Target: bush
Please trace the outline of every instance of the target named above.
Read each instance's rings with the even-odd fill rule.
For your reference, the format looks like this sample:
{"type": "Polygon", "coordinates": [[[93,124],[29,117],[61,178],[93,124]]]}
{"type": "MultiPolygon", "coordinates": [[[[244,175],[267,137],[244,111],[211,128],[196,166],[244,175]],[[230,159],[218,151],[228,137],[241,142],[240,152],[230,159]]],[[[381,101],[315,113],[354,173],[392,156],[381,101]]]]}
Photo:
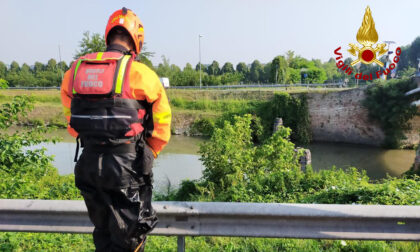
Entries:
{"type": "Polygon", "coordinates": [[[195,121],[194,122],[191,127],[190,130],[190,134],[193,135],[197,135],[210,136],[212,135],[214,130],[215,124],[213,120],[206,118],[202,118],[204,119],[199,119],[195,121]]]}
{"type": "Polygon", "coordinates": [[[189,182],[181,185],[178,192],[171,194],[172,199],[211,201],[275,202],[306,203],[373,204],[391,204],[420,205],[420,177],[414,175],[410,178],[388,178],[373,184],[364,172],[358,172],[356,168],[323,170],[319,172],[313,172],[309,165],[305,172],[301,171],[298,159],[302,153],[295,151],[295,146],[289,139],[291,132],[289,128],[280,127],[278,131],[259,145],[255,145],[252,140],[252,115],[246,115],[242,117],[236,116],[232,122],[226,120],[222,128],[216,128],[210,140],[200,147],[200,153],[205,169],[201,180],[189,182]]]}
{"type": "Polygon", "coordinates": [[[25,96],[16,96],[11,103],[6,103],[1,106],[0,111],[0,128],[6,133],[0,133],[0,198],[42,199],[73,199],[80,198],[79,192],[74,185],[73,176],[59,176],[57,169],[51,165],[52,157],[45,155],[45,149],[29,150],[27,148],[33,145],[39,144],[43,142],[54,142],[58,139],[43,136],[48,130],[42,125],[35,125],[29,130],[17,130],[10,135],[10,127],[14,126],[20,117],[24,117],[33,107],[33,103],[32,99],[25,96]]]}
{"type": "Polygon", "coordinates": [[[308,144],[312,139],[312,134],[310,128],[310,123],[307,99],[305,94],[301,94],[298,96],[292,96],[287,93],[276,93],[271,101],[267,102],[257,109],[257,115],[261,117],[262,122],[265,129],[265,136],[267,137],[271,135],[274,122],[276,117],[282,117],[284,126],[288,127],[292,129],[291,138],[294,142],[301,144],[308,144]]]}
{"type": "Polygon", "coordinates": [[[405,137],[404,132],[412,128],[408,121],[415,116],[417,112],[417,107],[410,105],[411,101],[405,95],[406,92],[417,87],[412,79],[402,79],[400,80],[394,79],[389,81],[377,83],[369,87],[366,91],[366,98],[362,104],[368,109],[370,118],[378,122],[385,134],[384,147],[391,148],[400,148],[405,137]]]}

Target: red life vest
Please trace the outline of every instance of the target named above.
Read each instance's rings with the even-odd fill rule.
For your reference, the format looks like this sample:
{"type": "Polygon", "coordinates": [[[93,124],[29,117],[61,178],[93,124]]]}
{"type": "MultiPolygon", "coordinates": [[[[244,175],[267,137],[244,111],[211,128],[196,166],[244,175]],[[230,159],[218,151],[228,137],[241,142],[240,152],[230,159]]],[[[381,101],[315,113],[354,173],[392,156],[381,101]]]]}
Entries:
{"type": "Polygon", "coordinates": [[[100,52],[86,55],[75,62],[73,68],[73,77],[69,84],[73,94],[71,105],[71,113],[70,126],[75,129],[81,138],[94,138],[129,139],[140,135],[144,129],[142,124],[146,113],[145,108],[141,101],[135,100],[131,93],[129,82],[129,72],[131,64],[133,60],[132,56],[114,52],[100,52]]]}

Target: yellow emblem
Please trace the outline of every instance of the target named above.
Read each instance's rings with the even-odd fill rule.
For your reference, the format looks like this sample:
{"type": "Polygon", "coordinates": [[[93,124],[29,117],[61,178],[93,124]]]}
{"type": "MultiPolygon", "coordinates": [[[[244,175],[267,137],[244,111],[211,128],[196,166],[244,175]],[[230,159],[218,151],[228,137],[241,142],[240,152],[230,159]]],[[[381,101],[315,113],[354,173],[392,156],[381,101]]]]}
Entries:
{"type": "Polygon", "coordinates": [[[359,29],[356,37],[358,42],[364,47],[360,48],[356,45],[352,43],[349,44],[350,48],[347,51],[355,57],[357,52],[358,59],[353,61],[350,66],[353,66],[361,62],[367,64],[375,63],[382,67],[385,65],[376,58],[379,57],[387,52],[385,48],[386,44],[385,43],[379,44],[374,49],[373,46],[378,40],[378,34],[375,28],[375,24],[369,6],[365,9],[365,12],[361,27],[359,29]]]}

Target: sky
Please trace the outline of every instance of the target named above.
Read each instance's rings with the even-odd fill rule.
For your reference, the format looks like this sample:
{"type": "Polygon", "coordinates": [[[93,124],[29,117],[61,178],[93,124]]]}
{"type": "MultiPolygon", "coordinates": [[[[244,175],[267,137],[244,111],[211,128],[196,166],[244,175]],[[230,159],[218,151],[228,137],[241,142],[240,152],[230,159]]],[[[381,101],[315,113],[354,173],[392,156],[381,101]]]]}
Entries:
{"type": "Polygon", "coordinates": [[[275,56],[283,55],[290,49],[296,54],[309,59],[315,58],[325,61],[334,56],[334,50],[338,47],[347,48],[349,43],[357,43],[356,34],[361,24],[366,6],[370,6],[380,41],[393,40],[399,45],[407,45],[420,35],[420,1],[360,0],[345,1],[329,0],[155,0],[128,0],[122,1],[112,0],[73,0],[69,1],[45,0],[28,1],[18,0],[0,0],[1,19],[0,60],[9,65],[14,60],[21,64],[26,63],[31,65],[36,61],[45,63],[51,58],[59,59],[59,46],[62,60],[68,62],[72,60],[85,31],[104,34],[106,23],[110,15],[116,10],[124,6],[134,11],[143,22],[148,51],[155,52],[155,56],[151,59],[154,65],[161,63],[163,54],[173,64],[183,67],[186,63],[197,64],[199,59],[199,34],[202,34],[201,43],[202,63],[209,64],[216,59],[221,65],[225,62],[237,63],[242,62],[249,64],[256,59],[263,63],[270,62],[275,56]]]}

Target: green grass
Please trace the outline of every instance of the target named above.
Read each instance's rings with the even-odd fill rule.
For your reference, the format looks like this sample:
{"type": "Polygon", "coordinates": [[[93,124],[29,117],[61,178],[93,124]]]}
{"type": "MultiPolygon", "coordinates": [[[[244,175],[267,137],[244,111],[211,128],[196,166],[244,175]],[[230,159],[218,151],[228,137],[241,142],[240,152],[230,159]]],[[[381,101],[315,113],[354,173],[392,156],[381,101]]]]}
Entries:
{"type": "MultiPolygon", "coordinates": [[[[376,241],[354,241],[332,240],[294,239],[260,238],[213,237],[192,237],[186,236],[186,251],[198,251],[214,252],[225,251],[229,252],[280,251],[359,251],[371,251],[392,252],[396,251],[407,252],[416,252],[420,250],[420,246],[418,242],[398,242],[376,241]]],[[[89,234],[58,234],[36,233],[12,233],[0,233],[0,251],[14,251],[18,252],[22,251],[76,251],[80,252],[89,251],[94,251],[92,236],[89,234]]],[[[177,245],[177,238],[174,236],[149,236],[146,246],[146,251],[157,252],[169,252],[176,251],[177,245]]]]}

